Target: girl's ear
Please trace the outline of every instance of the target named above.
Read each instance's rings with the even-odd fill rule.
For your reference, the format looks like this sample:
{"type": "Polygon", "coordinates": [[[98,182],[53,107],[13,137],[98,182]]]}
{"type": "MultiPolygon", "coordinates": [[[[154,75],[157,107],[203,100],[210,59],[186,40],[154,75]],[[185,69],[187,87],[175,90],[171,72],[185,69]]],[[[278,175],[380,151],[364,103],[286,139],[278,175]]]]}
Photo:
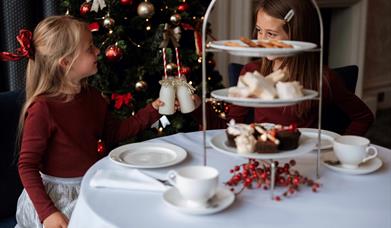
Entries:
{"type": "Polygon", "coordinates": [[[67,68],[69,64],[69,60],[65,57],[63,57],[59,59],[59,65],[65,69],[67,68]]]}

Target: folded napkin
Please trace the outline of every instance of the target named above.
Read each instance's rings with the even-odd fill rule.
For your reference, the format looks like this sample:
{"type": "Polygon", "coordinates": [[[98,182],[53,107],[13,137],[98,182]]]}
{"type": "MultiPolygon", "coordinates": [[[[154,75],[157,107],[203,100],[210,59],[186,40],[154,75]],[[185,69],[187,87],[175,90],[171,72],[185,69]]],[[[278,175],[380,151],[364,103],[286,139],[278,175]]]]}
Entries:
{"type": "Polygon", "coordinates": [[[158,191],[165,191],[168,187],[163,184],[152,177],[148,176],[136,169],[128,170],[100,170],[102,169],[96,171],[90,182],[90,186],[100,188],[100,187],[133,190],[158,191]]]}

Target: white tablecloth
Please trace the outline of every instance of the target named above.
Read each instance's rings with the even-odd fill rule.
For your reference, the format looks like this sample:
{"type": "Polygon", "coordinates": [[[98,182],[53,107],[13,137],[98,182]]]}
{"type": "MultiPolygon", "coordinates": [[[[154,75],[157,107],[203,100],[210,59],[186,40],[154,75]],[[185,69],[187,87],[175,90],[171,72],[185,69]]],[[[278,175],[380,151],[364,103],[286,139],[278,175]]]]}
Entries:
{"type": "MultiPolygon", "coordinates": [[[[102,159],[89,169],[82,181],[81,193],[69,224],[69,228],[84,227],[104,228],[117,227],[125,228],[158,227],[180,228],[235,227],[274,227],[292,228],[315,227],[351,227],[358,228],[362,227],[391,228],[391,150],[386,148],[377,146],[383,165],[380,169],[373,173],[365,175],[351,175],[339,173],[322,166],[320,170],[321,177],[318,181],[323,184],[318,193],[313,193],[310,188],[303,187],[301,191],[288,199],[283,198],[281,202],[271,201],[269,191],[259,189],[243,191],[229,208],[219,213],[205,216],[198,216],[182,214],[168,207],[163,201],[161,192],[153,192],[131,191],[115,189],[99,189],[90,187],[89,183],[92,176],[97,169],[126,169],[115,164],[107,158],[102,159]]],[[[183,147],[189,154],[185,161],[177,165],[168,168],[147,170],[148,174],[163,178],[168,170],[193,164],[201,165],[203,156],[202,131],[192,133],[183,133],[151,140],[157,142],[168,142],[183,147]]],[[[229,171],[233,166],[247,161],[246,159],[238,158],[221,153],[209,148],[207,151],[208,165],[217,168],[221,175],[220,182],[226,181],[230,176],[229,171]]],[[[305,176],[315,178],[316,152],[311,152],[294,159],[297,163],[296,168],[305,176]]],[[[208,138],[222,131],[207,131],[208,138]]]]}

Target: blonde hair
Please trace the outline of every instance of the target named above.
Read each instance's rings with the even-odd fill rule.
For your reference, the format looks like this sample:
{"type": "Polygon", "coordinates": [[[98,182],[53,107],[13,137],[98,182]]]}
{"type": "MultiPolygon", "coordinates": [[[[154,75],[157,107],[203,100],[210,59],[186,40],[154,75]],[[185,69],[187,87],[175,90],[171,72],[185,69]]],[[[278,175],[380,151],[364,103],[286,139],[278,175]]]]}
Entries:
{"type": "MultiPolygon", "coordinates": [[[[62,96],[66,102],[73,98],[69,93],[76,87],[69,78],[68,74],[72,66],[79,54],[81,40],[83,35],[88,29],[88,24],[70,16],[63,15],[61,16],[51,16],[44,19],[38,24],[33,33],[33,38],[32,45],[35,50],[34,57],[29,59],[26,72],[26,100],[22,109],[19,122],[18,141],[18,146],[20,146],[20,138],[24,123],[26,112],[30,105],[40,96],[53,97],[62,96]],[[66,68],[60,65],[61,60],[65,58],[69,59],[69,63],[66,68]]],[[[86,80],[82,80],[81,84],[85,86],[86,80]]]]}

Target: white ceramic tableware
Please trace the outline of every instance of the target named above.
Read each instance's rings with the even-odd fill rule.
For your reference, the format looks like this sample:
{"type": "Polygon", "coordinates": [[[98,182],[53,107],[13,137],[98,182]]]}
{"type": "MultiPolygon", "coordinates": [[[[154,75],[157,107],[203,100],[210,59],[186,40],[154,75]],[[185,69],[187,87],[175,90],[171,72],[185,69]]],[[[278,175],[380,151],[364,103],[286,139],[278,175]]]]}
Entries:
{"type": "Polygon", "coordinates": [[[382,164],[383,164],[382,160],[378,157],[377,157],[359,165],[359,167],[355,169],[347,168],[343,167],[342,164],[338,163],[332,163],[338,161],[338,159],[333,151],[327,151],[321,155],[322,164],[326,167],[334,171],[345,174],[356,175],[363,175],[368,174],[374,172],[380,168],[381,168],[382,164]]]}
{"type": "Polygon", "coordinates": [[[109,153],[109,159],[115,163],[122,166],[134,168],[159,168],[171,166],[181,162],[186,158],[187,152],[182,148],[176,145],[169,143],[143,142],[139,143],[133,143],[124,145],[116,148],[109,153]]]}
{"type": "Polygon", "coordinates": [[[376,157],[378,153],[376,148],[374,146],[370,146],[370,141],[366,138],[358,136],[348,135],[344,135],[336,138],[333,143],[333,147],[335,154],[341,163],[342,167],[354,169],[358,168],[360,164],[365,162],[376,157]]]}
{"type": "Polygon", "coordinates": [[[217,189],[218,183],[218,179],[219,173],[215,168],[206,166],[188,166],[175,170],[170,170],[168,173],[168,181],[176,187],[180,193],[182,197],[186,200],[189,207],[206,207],[209,199],[211,199],[215,194],[217,189]]]}
{"type": "Polygon", "coordinates": [[[218,188],[215,195],[212,199],[208,201],[208,205],[205,207],[189,207],[187,201],[181,195],[176,188],[170,188],[163,193],[163,200],[165,204],[174,209],[180,212],[193,215],[204,215],[213,214],[222,211],[228,207],[234,202],[235,198],[235,194],[228,189],[224,188],[218,188]]]}

